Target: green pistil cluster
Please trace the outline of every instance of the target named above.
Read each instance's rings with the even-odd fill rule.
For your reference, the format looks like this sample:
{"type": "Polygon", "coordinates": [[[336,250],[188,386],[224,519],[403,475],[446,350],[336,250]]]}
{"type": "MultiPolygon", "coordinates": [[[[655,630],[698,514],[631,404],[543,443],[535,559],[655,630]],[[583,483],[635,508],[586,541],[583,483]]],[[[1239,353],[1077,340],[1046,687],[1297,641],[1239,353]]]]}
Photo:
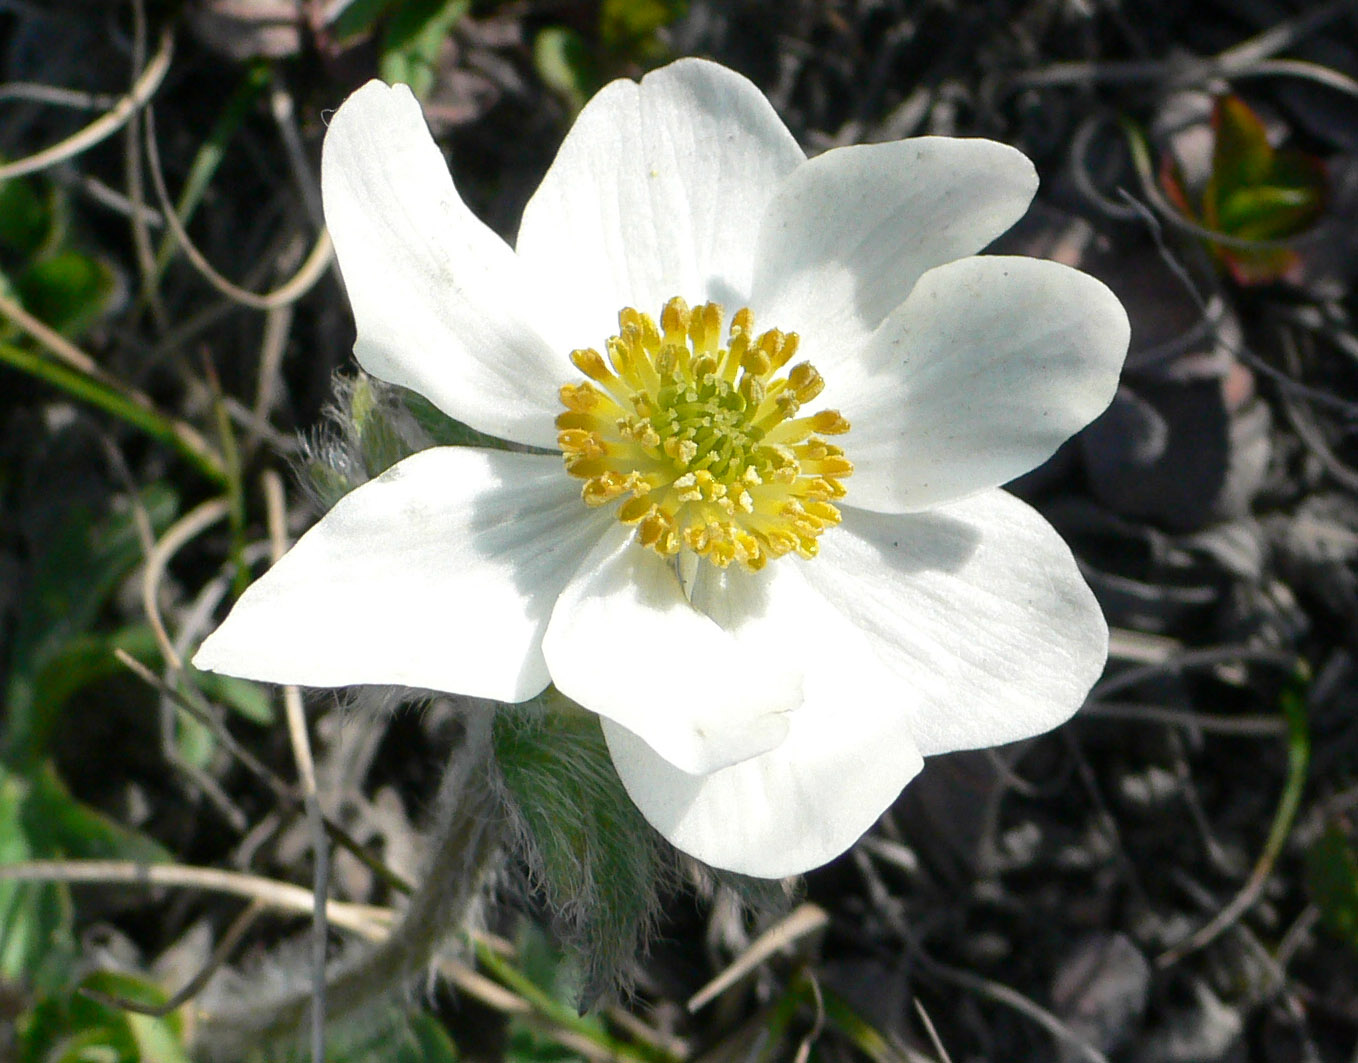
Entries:
{"type": "Polygon", "coordinates": [[[692,443],[692,456],[683,462],[685,472],[704,469],[722,482],[734,482],[749,466],[761,471],[772,466],[770,448],[760,446],[766,433],[751,421],[749,403],[730,382],[707,373],[702,379],[691,382],[677,381],[662,387],[656,398],[656,409],[650,416],[651,423],[661,441],[662,450],[683,453],[689,449],[681,444],[692,443]]]}

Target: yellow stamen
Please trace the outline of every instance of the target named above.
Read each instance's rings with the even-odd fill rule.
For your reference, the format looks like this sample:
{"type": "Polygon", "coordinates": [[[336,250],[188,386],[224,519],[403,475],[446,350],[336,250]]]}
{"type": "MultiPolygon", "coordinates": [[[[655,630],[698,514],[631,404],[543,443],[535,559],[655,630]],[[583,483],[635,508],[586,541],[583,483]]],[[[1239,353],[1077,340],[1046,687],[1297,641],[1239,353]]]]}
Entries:
{"type": "Polygon", "coordinates": [[[828,409],[798,418],[801,407],[820,396],[825,382],[808,362],[797,363],[784,376],[775,376],[799,351],[799,335],[772,329],[755,336],[751,311],[742,307],[731,318],[726,347],[721,346],[722,307],[710,302],[692,309],[677,296],[664,305],[658,321],[630,307],[619,312],[619,332],[605,343],[606,356],[591,348],[572,351],[571,361],[589,380],[561,387],[561,400],[567,411],[556,419],[567,472],[583,480],[582,499],[591,507],[617,502],[619,520],[636,528],[636,541],[668,558],[686,549],[722,568],[736,562],[757,571],[772,558],[795,552],[806,559],[816,555],[819,536],[841,518],[831,500],[843,498],[852,467],[840,448],[826,443],[820,436],[845,434],[851,426],[837,411],[828,409]]]}

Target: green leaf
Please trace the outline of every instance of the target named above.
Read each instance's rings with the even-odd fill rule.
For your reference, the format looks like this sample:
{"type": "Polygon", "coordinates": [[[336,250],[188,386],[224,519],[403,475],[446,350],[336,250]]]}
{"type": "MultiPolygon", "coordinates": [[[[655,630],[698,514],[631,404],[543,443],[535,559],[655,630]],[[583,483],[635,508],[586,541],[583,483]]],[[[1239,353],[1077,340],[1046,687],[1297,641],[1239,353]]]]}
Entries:
{"type": "MultiPolygon", "coordinates": [[[[1324,167],[1317,159],[1296,150],[1275,151],[1258,116],[1236,96],[1219,97],[1213,115],[1215,137],[1212,174],[1202,194],[1202,222],[1208,228],[1240,240],[1281,241],[1304,232],[1321,217],[1328,193],[1324,167]]],[[[1276,280],[1295,268],[1300,260],[1295,251],[1286,247],[1238,247],[1213,244],[1215,254],[1241,284],[1260,283],[1276,280]]]]}
{"type": "MultiPolygon", "coordinates": [[[[87,403],[111,415],[174,450],[202,475],[219,486],[228,486],[229,480],[222,459],[204,439],[186,423],[155,409],[139,394],[129,389],[115,378],[75,368],[56,359],[9,342],[15,332],[0,322],[0,366],[8,366],[53,386],[79,402],[87,403]]],[[[0,276],[0,288],[5,284],[4,278],[0,276]]]]}
{"type": "Polygon", "coordinates": [[[398,1040],[391,1058],[393,1063],[456,1063],[459,1058],[455,1045],[442,1025],[431,1014],[417,1013],[412,1015],[402,1037],[398,1040]]]}
{"type": "Polygon", "coordinates": [[[54,220],[50,202],[38,194],[30,181],[18,178],[0,182],[0,249],[10,261],[19,262],[28,260],[37,255],[52,234],[54,220]]]}
{"type": "Polygon", "coordinates": [[[584,973],[580,1002],[585,1009],[622,979],[643,945],[657,909],[660,884],[673,872],[667,860],[669,852],[629,798],[613,767],[596,715],[583,711],[551,690],[535,707],[497,712],[494,736],[495,750],[502,778],[517,817],[524,854],[553,913],[555,930],[584,973]]]}
{"type": "Polygon", "coordinates": [[[102,859],[135,861],[141,863],[166,863],[172,859],[171,854],[153,840],[114,821],[72,796],[51,765],[43,765],[30,781],[29,793],[22,809],[22,823],[30,838],[35,839],[35,854],[43,858],[102,859]]]}
{"type": "Polygon", "coordinates": [[[1211,179],[1222,192],[1261,183],[1268,178],[1273,162],[1274,150],[1268,139],[1267,130],[1263,122],[1247,104],[1237,96],[1219,96],[1214,107],[1212,122],[1215,136],[1211,179]]]}
{"type": "Polygon", "coordinates": [[[827,1021],[844,1035],[865,1057],[878,1063],[891,1063],[899,1058],[899,1053],[893,1049],[886,1037],[866,1018],[837,993],[825,986],[820,986],[821,1004],[827,1021]]]}
{"type": "MultiPolygon", "coordinates": [[[[521,924],[516,941],[517,989],[531,1000],[548,1001],[566,1011],[580,993],[578,969],[554,944],[537,924],[526,921],[521,924]]],[[[504,1063],[584,1063],[580,1054],[561,1045],[550,1030],[516,1016],[509,1023],[504,1063]]],[[[574,1032],[580,1033],[582,1024],[595,1031],[601,1031],[602,1025],[596,1016],[583,1015],[573,1019],[574,1032]]]]}
{"type": "Polygon", "coordinates": [[[127,1021],[137,1046],[139,1063],[191,1063],[180,1034],[165,1019],[140,1014],[128,1013],[127,1021]]]}
{"type": "MultiPolygon", "coordinates": [[[[229,143],[271,81],[272,71],[268,62],[258,61],[247,68],[240,84],[226,102],[212,129],[194,157],[175,205],[175,211],[184,226],[188,225],[226,155],[229,143]]],[[[173,255],[181,248],[173,232],[166,231],[156,251],[153,283],[158,284],[173,255]]]]}
{"type": "Polygon", "coordinates": [[[1342,831],[1332,826],[1311,846],[1306,859],[1307,885],[1313,899],[1320,911],[1323,923],[1334,934],[1358,950],[1358,853],[1342,831]]]}
{"type": "Polygon", "coordinates": [[[406,408],[393,399],[389,389],[375,385],[372,378],[363,375],[354,380],[349,399],[350,427],[359,458],[368,477],[375,478],[400,461],[414,453],[417,448],[411,438],[414,434],[408,424],[413,419],[406,408]]]}
{"type": "Polygon", "coordinates": [[[470,0],[404,0],[387,21],[379,65],[380,77],[390,83],[402,82],[408,84],[417,97],[423,99],[434,83],[438,59],[445,39],[452,27],[470,8],[470,0]]]}
{"type": "Polygon", "coordinates": [[[641,53],[641,58],[648,58],[656,31],[671,24],[688,11],[688,0],[602,0],[599,19],[600,39],[605,48],[616,53],[641,53]]]}
{"type": "Polygon", "coordinates": [[[402,0],[351,0],[331,23],[331,32],[337,40],[342,41],[370,32],[383,17],[402,0]]]}
{"type": "Polygon", "coordinates": [[[126,1034],[119,1030],[111,1030],[106,1027],[96,1026],[58,1038],[52,1038],[55,1042],[50,1055],[43,1054],[44,1063],[119,1063],[130,1058],[134,1060],[135,1044],[129,1046],[126,1034]]]}
{"type": "Polygon", "coordinates": [[[276,708],[273,696],[261,685],[251,681],[214,673],[199,672],[195,669],[192,673],[194,685],[209,699],[227,706],[249,721],[262,727],[272,726],[276,719],[276,708]]]}
{"type": "Polygon", "coordinates": [[[316,501],[329,510],[346,494],[379,475],[404,458],[435,445],[452,446],[474,444],[503,448],[502,442],[476,432],[446,416],[431,403],[411,391],[362,375],[339,381],[335,403],[327,412],[327,423],[309,443],[300,471],[316,501]]]}
{"type": "Polygon", "coordinates": [[[1281,239],[1300,234],[1315,224],[1325,209],[1327,192],[1325,172],[1318,160],[1299,152],[1283,151],[1275,155],[1267,177],[1258,183],[1222,190],[1218,207],[1220,231],[1242,238],[1264,240],[1281,239]]]}
{"type": "Polygon", "coordinates": [[[547,26],[534,37],[533,51],[534,65],[544,84],[567,102],[573,112],[579,112],[599,80],[597,66],[579,34],[570,28],[559,26],[547,26]]]}
{"type": "Polygon", "coordinates": [[[108,310],[114,291],[114,275],[106,264],[76,250],[65,250],[36,260],[15,279],[14,283],[25,309],[62,334],[76,335],[108,310]]]}
{"type": "MultiPolygon", "coordinates": [[[[13,864],[35,859],[111,859],[153,863],[167,862],[171,855],[154,841],[111,820],[72,797],[51,766],[44,763],[29,779],[0,767],[0,864],[13,864]]],[[[50,986],[64,983],[75,956],[72,908],[68,889],[60,884],[0,880],[0,978],[50,986]]]]}
{"type": "Polygon", "coordinates": [[[183,1044],[179,1020],[173,1015],[162,1018],[122,1011],[80,992],[82,988],[151,1006],[160,1006],[168,999],[160,986],[139,977],[121,972],[95,972],[75,988],[67,988],[41,999],[20,1025],[18,1063],[165,1063],[190,1063],[183,1044]]]}
{"type": "MultiPolygon", "coordinates": [[[[60,985],[74,960],[76,949],[73,933],[73,914],[68,891],[63,887],[50,883],[3,880],[0,884],[0,980],[60,985]]],[[[24,823],[24,815],[29,789],[25,782],[0,766],[0,864],[13,864],[47,855],[34,847],[24,823]]]]}
{"type": "MultiPolygon", "coordinates": [[[[145,663],[159,661],[160,648],[149,625],[138,623],[107,634],[77,636],[57,651],[53,659],[44,665],[33,680],[32,694],[37,724],[28,737],[36,748],[45,749],[63,708],[73,695],[105,679],[125,674],[126,668],[115,654],[118,649],[145,663]]],[[[199,689],[261,726],[274,722],[273,701],[262,687],[246,680],[212,673],[194,673],[199,689]]],[[[176,715],[175,732],[179,754],[188,764],[205,768],[217,746],[210,728],[188,715],[176,715]]]]}
{"type": "Polygon", "coordinates": [[[506,1063],[587,1063],[586,1059],[577,1052],[564,1047],[555,1041],[545,1032],[540,1031],[528,1023],[517,1018],[511,1021],[504,1059],[506,1063]]]}
{"type": "Polygon", "coordinates": [[[52,728],[69,699],[78,692],[110,676],[124,674],[125,667],[114,654],[118,648],[143,661],[158,657],[158,648],[149,624],[134,624],[106,634],[76,636],[55,650],[51,659],[43,663],[33,680],[32,700],[39,709],[38,726],[31,738],[38,748],[45,748],[52,728]]]}
{"type": "Polygon", "coordinates": [[[1270,185],[1239,188],[1223,198],[1220,210],[1221,231],[1241,238],[1262,240],[1282,238],[1293,234],[1309,225],[1319,213],[1320,201],[1317,191],[1313,189],[1270,185]]]}
{"type": "Polygon", "coordinates": [[[183,714],[178,714],[175,724],[175,744],[178,755],[185,764],[198,769],[206,769],[216,748],[216,740],[211,729],[196,718],[183,714]]]}
{"type": "MultiPolygon", "coordinates": [[[[442,1025],[433,1015],[420,1011],[408,1011],[396,1006],[381,1006],[370,1010],[360,1018],[344,1020],[327,1029],[325,1057],[327,1063],[457,1063],[459,1057],[455,1045],[442,1025]]],[[[300,1042],[276,1046],[267,1053],[254,1053],[240,1063],[310,1063],[312,1053],[300,1042]]]]}
{"type": "Polygon", "coordinates": [[[345,464],[339,464],[336,459],[342,452],[338,446],[328,444],[320,447],[309,447],[307,455],[300,465],[298,471],[299,478],[322,509],[329,510],[351,491],[365,482],[362,476],[356,475],[353,468],[345,464]]]}
{"type": "MultiPolygon", "coordinates": [[[[42,673],[88,631],[113,590],[143,555],[133,508],[125,498],[116,501],[108,512],[96,517],[83,507],[73,506],[32,567],[30,583],[16,612],[18,622],[12,638],[5,700],[7,727],[0,753],[5,761],[16,766],[35,764],[43,755],[45,742],[61,704],[44,703],[44,688],[66,697],[70,694],[42,673]]],[[[172,489],[157,483],[145,489],[136,503],[143,508],[154,532],[167,527],[179,507],[172,489]]]]}

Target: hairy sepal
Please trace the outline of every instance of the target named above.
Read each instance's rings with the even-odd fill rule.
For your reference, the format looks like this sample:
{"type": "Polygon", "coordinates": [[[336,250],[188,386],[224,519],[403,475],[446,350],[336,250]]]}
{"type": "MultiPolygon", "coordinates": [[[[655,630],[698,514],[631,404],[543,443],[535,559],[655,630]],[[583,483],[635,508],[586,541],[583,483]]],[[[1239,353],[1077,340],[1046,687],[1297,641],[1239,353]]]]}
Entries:
{"type": "Polygon", "coordinates": [[[636,958],[644,950],[658,910],[661,890],[676,877],[676,854],[641,815],[627,795],[615,771],[596,716],[583,711],[551,688],[535,701],[498,712],[494,732],[494,749],[513,827],[510,843],[528,867],[531,885],[540,891],[552,915],[553,929],[572,960],[581,966],[581,1013],[623,985],[636,958]]]}
{"type": "Polygon", "coordinates": [[[305,440],[296,475],[320,511],[329,511],[344,495],[377,476],[408,456],[435,445],[435,440],[405,403],[405,390],[360,373],[353,377],[337,377],[334,384],[334,398],[325,411],[326,421],[305,440]]]}

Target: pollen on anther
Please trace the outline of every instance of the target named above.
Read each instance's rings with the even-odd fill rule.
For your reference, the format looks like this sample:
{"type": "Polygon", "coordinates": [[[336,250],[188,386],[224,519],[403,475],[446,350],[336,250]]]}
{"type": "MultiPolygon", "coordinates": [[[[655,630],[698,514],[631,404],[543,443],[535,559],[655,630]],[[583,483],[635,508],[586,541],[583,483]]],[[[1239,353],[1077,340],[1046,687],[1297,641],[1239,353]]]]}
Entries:
{"type": "Polygon", "coordinates": [[[801,408],[819,397],[826,383],[807,361],[777,375],[799,353],[799,335],[772,329],[756,335],[751,310],[742,308],[732,315],[723,347],[721,306],[710,302],[691,307],[677,297],[666,302],[657,320],[629,306],[619,313],[619,332],[597,348],[572,350],[571,361],[588,380],[560,389],[565,412],[557,418],[558,437],[568,473],[583,480],[582,499],[592,507],[618,502],[617,519],[636,528],[636,542],[668,558],[687,550],[721,568],[736,562],[753,571],[786,554],[815,557],[818,536],[840,521],[833,500],[843,497],[852,466],[840,448],[830,446],[820,437],[846,434],[850,423],[835,409],[798,417],[801,408]]]}

